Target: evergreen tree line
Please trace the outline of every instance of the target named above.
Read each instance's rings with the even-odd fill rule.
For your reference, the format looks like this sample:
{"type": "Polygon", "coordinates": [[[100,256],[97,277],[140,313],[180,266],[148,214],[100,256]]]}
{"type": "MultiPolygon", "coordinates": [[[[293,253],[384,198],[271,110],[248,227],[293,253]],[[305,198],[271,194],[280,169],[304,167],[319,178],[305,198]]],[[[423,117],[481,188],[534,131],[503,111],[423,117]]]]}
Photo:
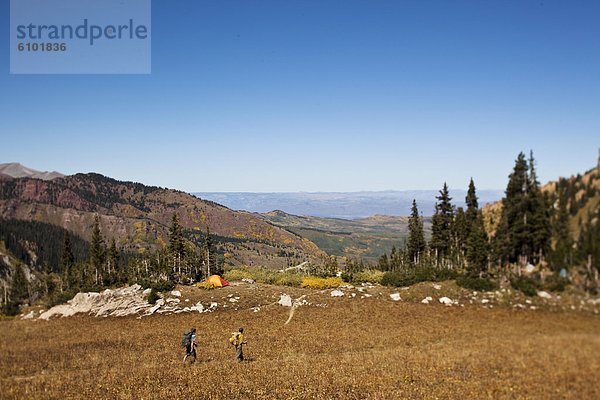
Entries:
{"type": "MultiPolygon", "coordinates": [[[[586,220],[580,223],[578,240],[574,240],[569,228],[570,219],[582,206],[580,199],[582,191],[589,198],[599,195],[593,184],[595,174],[578,192],[561,180],[554,193],[543,193],[537,177],[533,153],[527,159],[524,153],[519,153],[506,188],[505,196],[502,200],[502,211],[492,236],[488,236],[482,211],[479,207],[475,184],[471,178],[465,200],[466,208],[453,206],[447,185],[443,185],[436,198],[435,211],[432,218],[431,239],[427,243],[423,230],[423,218],[414,199],[408,225],[408,238],[400,249],[393,248],[390,254],[383,254],[378,261],[377,268],[384,271],[411,270],[422,268],[454,271],[473,278],[493,277],[501,274],[510,275],[514,267],[529,264],[547,266],[557,272],[577,266],[585,266],[588,273],[597,275],[600,263],[600,206],[596,206],[589,214],[586,220]]],[[[352,261],[349,268],[356,269],[358,264],[352,261]]]]}
{"type": "MultiPolygon", "coordinates": [[[[0,240],[11,254],[28,266],[38,271],[50,270],[57,273],[60,267],[61,251],[66,230],[60,227],[47,223],[35,221],[28,221],[13,219],[0,219],[0,240]]],[[[86,259],[89,251],[89,244],[83,239],[76,235],[71,235],[71,247],[74,257],[78,261],[82,261],[86,259]]]]}
{"type": "MultiPolygon", "coordinates": [[[[201,280],[210,275],[222,273],[224,261],[213,242],[213,237],[208,229],[201,237],[201,242],[192,242],[186,236],[175,213],[169,231],[169,242],[166,248],[135,255],[119,249],[114,238],[108,243],[102,234],[99,216],[95,216],[90,244],[62,229],[62,243],[59,245],[45,241],[37,242],[38,250],[50,244],[56,248],[62,248],[58,262],[44,263],[45,268],[37,270],[19,265],[14,268],[12,274],[7,270],[4,278],[10,281],[10,289],[5,288],[2,300],[2,312],[8,314],[17,313],[21,304],[34,301],[39,298],[46,298],[49,306],[70,299],[77,291],[97,291],[107,287],[136,283],[159,290],[171,289],[176,283],[190,283],[201,280]],[[35,279],[26,279],[26,272],[31,272],[35,279]],[[82,256],[82,247],[87,250],[87,254],[82,256]]],[[[16,255],[22,255],[13,239],[20,236],[13,231],[5,229],[10,235],[0,237],[11,245],[10,249],[16,249],[16,255]]],[[[56,233],[53,229],[54,234],[47,237],[56,239],[56,233]]],[[[24,230],[17,221],[14,225],[24,230]]],[[[42,224],[45,228],[50,227],[55,228],[48,224],[42,224]]],[[[56,256],[48,258],[52,261],[56,256]]]]}

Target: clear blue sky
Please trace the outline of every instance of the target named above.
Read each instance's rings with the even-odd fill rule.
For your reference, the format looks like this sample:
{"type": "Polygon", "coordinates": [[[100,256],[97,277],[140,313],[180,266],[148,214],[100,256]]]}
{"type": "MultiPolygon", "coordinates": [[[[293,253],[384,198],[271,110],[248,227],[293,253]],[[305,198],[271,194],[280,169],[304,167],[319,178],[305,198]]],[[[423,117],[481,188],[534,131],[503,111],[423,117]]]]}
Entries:
{"type": "Polygon", "coordinates": [[[274,0],[270,1],[154,0],[152,6],[152,75],[104,75],[9,75],[9,1],[2,0],[0,11],[0,117],[0,162],[18,161],[33,168],[68,173],[95,171],[117,178],[193,191],[342,191],[400,189],[438,189],[446,180],[452,188],[465,188],[471,175],[479,188],[504,188],[518,151],[534,149],[541,181],[581,172],[595,165],[600,139],[600,1],[486,1],[274,0]]]}

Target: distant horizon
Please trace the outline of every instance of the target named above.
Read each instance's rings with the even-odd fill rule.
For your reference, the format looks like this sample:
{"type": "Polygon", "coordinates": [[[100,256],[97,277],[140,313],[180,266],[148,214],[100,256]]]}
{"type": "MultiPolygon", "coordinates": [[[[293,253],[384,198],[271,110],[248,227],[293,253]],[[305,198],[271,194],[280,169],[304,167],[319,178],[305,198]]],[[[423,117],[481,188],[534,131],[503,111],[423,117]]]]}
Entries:
{"type": "MultiPolygon", "coordinates": [[[[95,173],[103,175],[109,178],[127,182],[135,182],[150,186],[157,186],[170,189],[179,190],[191,194],[207,193],[220,194],[234,194],[238,193],[261,194],[299,194],[303,193],[310,194],[328,194],[373,193],[398,192],[422,192],[437,191],[441,190],[441,186],[438,188],[408,188],[396,189],[392,188],[371,190],[367,189],[351,190],[347,191],[335,190],[289,190],[285,191],[267,190],[263,191],[257,190],[184,190],[171,185],[158,185],[129,178],[118,177],[110,175],[97,171],[79,171],[71,173],[65,173],[64,171],[56,169],[47,169],[29,165],[19,161],[4,161],[0,160],[0,165],[5,164],[18,164],[28,169],[31,169],[41,173],[59,173],[66,176],[74,175],[80,173],[86,174],[91,173],[95,173]]],[[[595,168],[594,166],[567,176],[558,176],[547,181],[540,181],[541,186],[557,180],[560,178],[568,178],[579,174],[583,174],[595,168]]],[[[490,188],[481,188],[476,185],[476,190],[484,192],[505,191],[506,187],[490,188]]],[[[466,191],[469,182],[467,181],[463,187],[453,187],[447,184],[451,192],[455,190],[466,191]]],[[[506,184],[508,183],[508,173],[507,175],[506,184]]]]}

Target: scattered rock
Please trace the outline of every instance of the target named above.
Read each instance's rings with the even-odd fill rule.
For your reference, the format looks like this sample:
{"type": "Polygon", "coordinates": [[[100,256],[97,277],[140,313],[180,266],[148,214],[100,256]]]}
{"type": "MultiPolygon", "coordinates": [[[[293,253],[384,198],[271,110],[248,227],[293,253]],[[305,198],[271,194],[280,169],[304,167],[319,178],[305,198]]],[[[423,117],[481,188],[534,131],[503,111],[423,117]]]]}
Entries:
{"type": "Polygon", "coordinates": [[[401,297],[399,293],[392,293],[391,295],[390,293],[390,298],[394,301],[400,301],[401,299],[401,297]]]}
{"type": "Polygon", "coordinates": [[[483,304],[486,304],[490,302],[490,301],[489,299],[485,299],[485,298],[481,300],[482,305],[483,304]]]}
{"type": "Polygon", "coordinates": [[[180,297],[182,296],[181,292],[177,290],[172,290],[170,294],[175,297],[180,297]]]}
{"type": "Polygon", "coordinates": [[[548,292],[544,291],[538,291],[536,296],[547,299],[552,299],[552,297],[548,292]]]}
{"type": "Polygon", "coordinates": [[[437,284],[433,284],[433,288],[436,290],[440,290],[442,287],[441,285],[437,284]]]}
{"type": "Polygon", "coordinates": [[[256,282],[253,279],[249,278],[243,278],[241,281],[248,284],[253,284],[256,282]]]}
{"type": "Polygon", "coordinates": [[[342,297],[344,296],[344,292],[343,292],[339,290],[334,290],[331,292],[331,296],[334,297],[342,297]]]}
{"type": "Polygon", "coordinates": [[[424,304],[429,304],[432,300],[433,302],[433,298],[429,296],[428,296],[422,300],[421,303],[424,304]]]}
{"type": "Polygon", "coordinates": [[[149,288],[145,289],[142,293],[144,295],[148,295],[150,294],[152,290],[151,288],[149,288]]]}
{"type": "Polygon", "coordinates": [[[449,306],[453,304],[453,302],[450,298],[446,297],[442,297],[438,299],[441,304],[447,305],[449,306]]]}
{"type": "Polygon", "coordinates": [[[21,317],[22,320],[26,320],[33,319],[35,315],[35,313],[34,311],[30,311],[29,313],[21,317]]]}
{"type": "Polygon", "coordinates": [[[282,294],[279,299],[278,304],[279,304],[285,307],[291,307],[293,303],[292,300],[291,296],[287,294],[282,294]]]}

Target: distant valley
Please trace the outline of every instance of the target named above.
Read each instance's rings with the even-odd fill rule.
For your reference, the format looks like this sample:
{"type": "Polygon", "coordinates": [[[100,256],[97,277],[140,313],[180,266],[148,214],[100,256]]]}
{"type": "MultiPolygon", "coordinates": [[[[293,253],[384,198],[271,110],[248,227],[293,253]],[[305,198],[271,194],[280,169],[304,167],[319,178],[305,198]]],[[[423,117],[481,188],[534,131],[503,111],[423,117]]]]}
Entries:
{"type": "MultiPolygon", "coordinates": [[[[401,248],[408,234],[408,217],[389,216],[377,215],[366,218],[351,220],[332,218],[311,217],[291,215],[279,210],[257,215],[274,225],[284,228],[313,242],[322,250],[329,254],[337,256],[344,256],[367,262],[374,261],[383,254],[391,251],[392,247],[401,248]]],[[[426,236],[430,236],[431,217],[424,217],[424,228],[426,236]]]]}
{"type": "MultiPolygon", "coordinates": [[[[265,193],[239,192],[196,192],[192,194],[204,199],[213,201],[235,210],[243,210],[260,213],[265,213],[275,210],[281,210],[289,214],[304,216],[312,216],[326,218],[358,219],[377,215],[400,216],[409,216],[412,199],[416,199],[420,211],[426,216],[432,215],[434,211],[435,198],[438,194],[438,190],[405,190],[407,191],[351,192],[295,192],[287,193],[283,192],[265,193]]],[[[500,200],[505,192],[501,190],[478,190],[480,204],[492,203],[500,200]]],[[[463,206],[467,190],[450,188],[450,193],[453,198],[453,204],[463,206]]]]}

